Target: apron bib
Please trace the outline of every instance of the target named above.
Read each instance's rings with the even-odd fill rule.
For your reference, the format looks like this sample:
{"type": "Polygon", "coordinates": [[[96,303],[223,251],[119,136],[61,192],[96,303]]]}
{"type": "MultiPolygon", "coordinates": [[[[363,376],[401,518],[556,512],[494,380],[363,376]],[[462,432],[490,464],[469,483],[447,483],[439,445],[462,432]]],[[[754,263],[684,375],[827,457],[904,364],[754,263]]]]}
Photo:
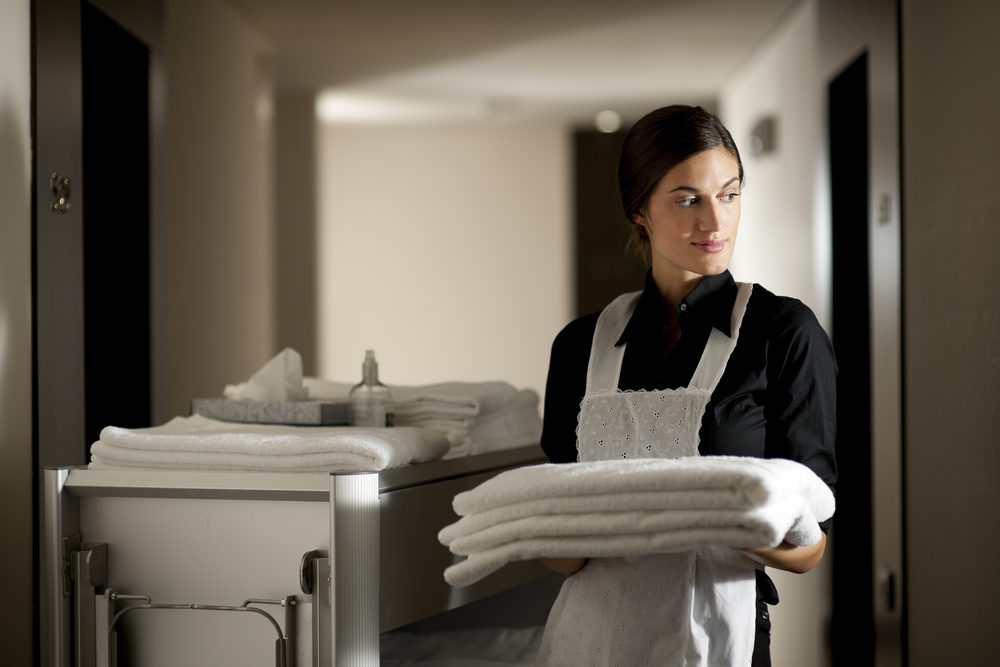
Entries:
{"type": "MultiPolygon", "coordinates": [[[[690,666],[749,665],[754,645],[756,592],[754,562],[732,549],[708,548],[691,551],[622,558],[591,559],[582,570],[566,579],[551,610],[539,654],[539,664],[552,665],[690,666]]],[[[638,458],[673,458],[698,455],[699,433],[703,414],[735,346],[752,285],[740,283],[732,315],[731,338],[713,328],[689,387],[670,390],[625,392],[617,390],[625,346],[615,347],[638,302],[640,292],[621,295],[600,314],[595,331],[588,368],[586,393],[581,405],[577,431],[578,461],[638,458]]]]}

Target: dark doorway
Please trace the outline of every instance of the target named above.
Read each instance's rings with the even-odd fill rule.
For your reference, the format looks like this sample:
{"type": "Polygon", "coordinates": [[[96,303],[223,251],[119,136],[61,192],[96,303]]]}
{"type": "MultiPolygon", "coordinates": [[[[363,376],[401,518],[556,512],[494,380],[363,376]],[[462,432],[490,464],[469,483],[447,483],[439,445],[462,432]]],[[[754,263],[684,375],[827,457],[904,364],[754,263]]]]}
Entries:
{"type": "Polygon", "coordinates": [[[861,667],[874,664],[874,651],[871,431],[869,253],[869,141],[868,56],[864,53],[831,82],[828,97],[832,220],[832,338],[838,361],[837,511],[833,521],[833,607],[832,642],[833,666],[861,667]]]}
{"type": "Polygon", "coordinates": [[[605,133],[594,130],[579,130],[574,133],[574,187],[576,316],[599,311],[618,295],[630,291],[642,289],[645,272],[639,261],[627,253],[628,224],[625,220],[617,189],[617,167],[621,145],[624,138],[624,132],[605,133]]]}
{"type": "Polygon", "coordinates": [[[102,428],[108,425],[128,427],[148,426],[151,420],[149,110],[149,48],[89,3],[81,3],[82,49],[84,222],[84,326],[85,428],[88,445],[97,439],[102,428]]]}

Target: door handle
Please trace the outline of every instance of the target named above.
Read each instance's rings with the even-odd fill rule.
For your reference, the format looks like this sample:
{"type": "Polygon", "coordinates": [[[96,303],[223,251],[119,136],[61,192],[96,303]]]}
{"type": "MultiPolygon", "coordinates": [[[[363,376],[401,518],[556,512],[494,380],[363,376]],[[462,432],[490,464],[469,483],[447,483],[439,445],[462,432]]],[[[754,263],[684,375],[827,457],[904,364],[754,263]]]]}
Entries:
{"type": "Polygon", "coordinates": [[[896,576],[892,569],[882,564],[878,571],[878,589],[877,594],[881,597],[887,611],[892,612],[896,610],[896,576]]]}

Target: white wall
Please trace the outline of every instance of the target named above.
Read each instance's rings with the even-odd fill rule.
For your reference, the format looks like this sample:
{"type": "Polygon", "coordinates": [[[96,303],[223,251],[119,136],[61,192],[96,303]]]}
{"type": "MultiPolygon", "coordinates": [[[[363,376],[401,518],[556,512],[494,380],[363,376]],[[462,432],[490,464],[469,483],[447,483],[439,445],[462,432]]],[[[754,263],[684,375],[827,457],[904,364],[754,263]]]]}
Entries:
{"type": "Polygon", "coordinates": [[[32,390],[31,367],[31,250],[30,29],[29,0],[5,0],[0,6],[0,461],[0,504],[3,508],[3,527],[0,569],[5,575],[5,611],[0,628],[0,640],[5,664],[28,665],[32,659],[33,592],[32,587],[32,390]]]}
{"type": "Polygon", "coordinates": [[[165,119],[163,170],[154,184],[153,263],[153,413],[155,423],[186,412],[193,397],[219,395],[225,384],[246,379],[274,353],[273,199],[271,53],[267,42],[228,4],[220,1],[166,0],[164,9],[165,119]]]}
{"type": "Polygon", "coordinates": [[[364,349],[375,349],[383,382],[391,384],[417,384],[455,380],[502,380],[543,391],[551,340],[570,317],[569,133],[559,125],[520,125],[379,129],[324,126],[321,130],[319,271],[320,375],[349,382],[359,378],[364,349]]]}
{"type": "Polygon", "coordinates": [[[829,293],[829,217],[816,202],[823,197],[822,149],[824,84],[817,74],[817,3],[810,1],[801,3],[764,45],[726,81],[720,95],[720,114],[740,148],[746,174],[740,230],[731,268],[737,279],[756,281],[776,293],[799,298],[814,310],[823,325],[828,323],[829,293]],[[776,118],[776,151],[755,157],[750,150],[750,135],[755,122],[767,116],[776,118]]]}
{"type": "MultiPolygon", "coordinates": [[[[829,324],[829,219],[819,202],[825,202],[822,141],[824,85],[817,73],[818,12],[815,1],[803,2],[760,49],[728,79],[720,95],[720,115],[740,148],[746,174],[746,184],[742,197],[742,220],[731,269],[737,279],[758,282],[775,293],[799,298],[813,309],[824,326],[829,324]],[[751,155],[749,138],[755,122],[768,115],[776,117],[776,151],[762,156],[751,155]]],[[[832,607],[831,584],[831,553],[807,576],[768,570],[779,591],[780,603],[772,608],[772,662],[777,667],[799,665],[821,666],[830,662],[828,629],[832,607]]]]}

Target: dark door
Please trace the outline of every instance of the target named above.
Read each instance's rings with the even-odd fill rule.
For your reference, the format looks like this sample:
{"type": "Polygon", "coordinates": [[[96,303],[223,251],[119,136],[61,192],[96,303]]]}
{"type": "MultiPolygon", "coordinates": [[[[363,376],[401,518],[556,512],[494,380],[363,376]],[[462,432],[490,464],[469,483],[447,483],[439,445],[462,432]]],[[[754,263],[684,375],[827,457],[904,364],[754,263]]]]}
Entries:
{"type": "Polygon", "coordinates": [[[868,56],[864,53],[831,82],[828,93],[832,222],[832,338],[838,361],[837,510],[833,522],[833,600],[832,647],[834,667],[860,667],[873,664],[874,654],[872,506],[871,389],[869,238],[869,143],[868,56]]]}
{"type": "Polygon", "coordinates": [[[33,272],[33,349],[35,456],[40,470],[47,466],[77,465],[85,462],[83,362],[83,227],[84,195],[82,167],[82,135],[80,45],[80,2],[71,0],[38,0],[34,3],[32,48],[33,72],[34,211],[32,220],[34,253],[33,272]]]}
{"type": "Polygon", "coordinates": [[[97,439],[103,426],[141,427],[150,425],[151,399],[150,366],[150,319],[149,48],[88,2],[82,2],[82,68],[83,172],[86,185],[86,207],[83,224],[84,279],[85,423],[87,445],[97,439]]]}
{"type": "Polygon", "coordinates": [[[576,316],[601,310],[615,297],[625,292],[642,289],[645,270],[638,261],[627,252],[628,225],[620,204],[617,186],[617,165],[624,132],[604,133],[592,130],[578,130],[574,135],[574,196],[576,287],[576,316]]]}

